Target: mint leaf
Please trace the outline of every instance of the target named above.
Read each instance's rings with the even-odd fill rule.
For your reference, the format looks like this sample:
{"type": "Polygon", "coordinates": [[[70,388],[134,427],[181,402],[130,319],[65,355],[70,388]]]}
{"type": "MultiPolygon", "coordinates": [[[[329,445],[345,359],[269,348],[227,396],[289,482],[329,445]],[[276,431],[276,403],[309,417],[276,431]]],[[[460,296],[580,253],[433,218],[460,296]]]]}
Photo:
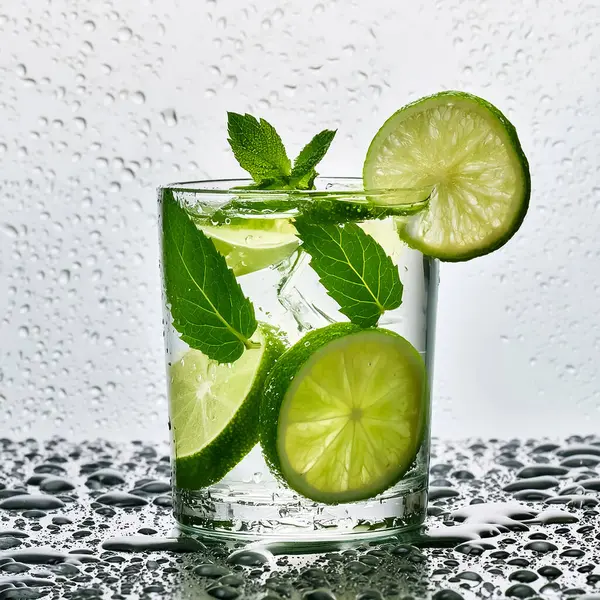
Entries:
{"type": "Polygon", "coordinates": [[[325,155],[336,133],[334,130],[325,130],[316,135],[302,150],[296,159],[292,168],[283,143],[273,126],[263,119],[258,120],[251,115],[228,112],[228,140],[233,152],[241,167],[251,175],[255,183],[246,189],[313,189],[315,179],[318,175],[315,168],[325,155]]]}
{"type": "Polygon", "coordinates": [[[314,223],[302,217],[295,220],[295,226],[303,243],[302,248],[311,255],[310,265],[315,270],[328,293],[340,306],[340,311],[349,318],[351,322],[363,327],[375,326],[384,311],[396,308],[401,305],[403,288],[399,277],[398,270],[380,245],[356,224],[348,223],[344,225],[314,223]]]}
{"type": "Polygon", "coordinates": [[[287,155],[282,141],[273,126],[263,119],[258,120],[249,114],[243,115],[228,111],[228,140],[233,152],[241,167],[249,173],[258,185],[268,182],[271,187],[281,184],[287,186],[291,168],[291,163],[287,155]]]}
{"type": "Polygon", "coordinates": [[[312,189],[314,184],[314,180],[318,175],[315,169],[316,165],[322,160],[329,148],[336,134],[336,130],[324,130],[313,137],[313,138],[302,150],[294,162],[290,177],[292,187],[296,189],[312,189]]]}
{"type": "Polygon", "coordinates": [[[181,335],[181,339],[191,347],[199,350],[220,363],[230,363],[238,359],[246,348],[256,347],[250,339],[257,326],[253,305],[244,295],[231,270],[227,267],[225,259],[216,249],[212,241],[194,225],[187,213],[174,198],[172,192],[166,190],[163,194],[162,216],[163,234],[163,267],[167,300],[170,304],[173,326],[181,335]]]}

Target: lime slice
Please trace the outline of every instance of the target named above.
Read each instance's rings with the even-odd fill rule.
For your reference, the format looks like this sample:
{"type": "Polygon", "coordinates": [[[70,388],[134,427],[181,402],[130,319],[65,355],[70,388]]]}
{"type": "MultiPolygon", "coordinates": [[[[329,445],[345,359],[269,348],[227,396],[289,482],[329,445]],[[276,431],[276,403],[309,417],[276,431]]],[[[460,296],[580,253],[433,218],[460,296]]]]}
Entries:
{"type": "Polygon", "coordinates": [[[513,126],[499,110],[481,98],[463,92],[444,92],[419,100],[401,109],[385,122],[371,143],[364,164],[363,177],[366,188],[432,188],[428,208],[398,222],[400,236],[410,245],[428,255],[449,261],[467,260],[491,252],[506,243],[520,227],[528,208],[530,193],[530,177],[528,164],[513,126]]]}
{"type": "Polygon", "coordinates": [[[190,350],[178,361],[171,366],[170,373],[171,424],[175,456],[175,480],[179,487],[195,489],[217,482],[246,455],[258,441],[258,418],[261,394],[267,375],[277,357],[284,351],[285,347],[274,330],[265,325],[261,325],[252,340],[260,343],[259,348],[246,350],[238,360],[231,364],[220,364],[210,359],[198,350],[190,350]]]}
{"type": "Polygon", "coordinates": [[[316,501],[329,504],[357,501],[373,497],[400,480],[414,461],[424,435],[427,412],[427,389],[424,363],[416,349],[403,337],[384,329],[362,329],[355,325],[343,323],[331,325],[308,334],[280,358],[268,379],[261,409],[260,438],[266,460],[276,475],[285,480],[289,486],[301,494],[316,501]]]}
{"type": "Polygon", "coordinates": [[[217,249],[226,259],[228,265],[233,271],[236,276],[248,274],[278,263],[287,258],[293,253],[299,244],[294,227],[287,219],[263,219],[239,219],[233,220],[229,223],[218,226],[198,224],[199,228],[212,239],[217,249]]]}

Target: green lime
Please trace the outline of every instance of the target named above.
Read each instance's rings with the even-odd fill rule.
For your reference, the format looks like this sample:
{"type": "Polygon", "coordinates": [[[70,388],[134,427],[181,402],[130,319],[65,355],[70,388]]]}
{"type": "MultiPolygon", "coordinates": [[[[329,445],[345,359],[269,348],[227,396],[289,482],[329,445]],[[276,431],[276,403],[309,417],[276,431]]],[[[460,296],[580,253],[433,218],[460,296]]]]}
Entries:
{"type": "Polygon", "coordinates": [[[175,480],[179,487],[197,489],[218,481],[232,469],[258,442],[258,419],[261,394],[268,374],[278,356],[285,350],[285,346],[274,329],[261,324],[252,340],[260,344],[259,348],[246,350],[238,360],[231,364],[220,364],[195,349],[187,351],[183,357],[171,366],[170,377],[171,424],[175,454],[175,480]]]}
{"type": "Polygon", "coordinates": [[[273,472],[299,493],[316,501],[331,504],[356,501],[373,497],[399,481],[411,466],[421,445],[425,430],[428,410],[428,397],[424,362],[415,348],[404,337],[384,329],[365,329],[342,322],[309,333],[279,359],[267,381],[260,416],[260,438],[265,457],[273,472]]]}
{"type": "Polygon", "coordinates": [[[397,220],[400,235],[409,245],[428,255],[449,261],[467,260],[491,252],[506,243],[520,227],[528,208],[530,193],[530,178],[529,167],[514,127],[496,107],[479,97],[461,92],[443,92],[419,100],[401,109],[388,119],[377,133],[368,150],[363,171],[365,188],[428,188],[432,190],[428,208],[406,218],[397,220]]]}
{"type": "Polygon", "coordinates": [[[286,219],[273,219],[259,218],[257,219],[236,219],[222,225],[206,225],[198,223],[198,227],[208,236],[212,239],[217,249],[226,259],[227,264],[233,271],[236,276],[248,274],[278,263],[287,258],[293,253],[299,244],[294,226],[286,219]]]}

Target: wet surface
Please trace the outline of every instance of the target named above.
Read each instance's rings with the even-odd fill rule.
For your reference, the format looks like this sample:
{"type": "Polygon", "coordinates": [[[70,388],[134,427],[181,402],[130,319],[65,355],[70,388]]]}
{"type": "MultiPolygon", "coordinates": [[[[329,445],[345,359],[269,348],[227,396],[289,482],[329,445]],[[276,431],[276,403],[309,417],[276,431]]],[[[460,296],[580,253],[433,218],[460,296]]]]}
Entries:
{"type": "Polygon", "coordinates": [[[322,554],[288,555],[284,544],[268,546],[216,543],[178,536],[172,521],[167,448],[136,443],[120,446],[104,442],[77,444],[55,439],[42,445],[30,439],[18,443],[0,438],[0,600],[19,598],[63,598],[72,599],[235,598],[327,600],[346,598],[360,600],[427,598],[454,600],[473,598],[567,598],[600,599],[600,532],[597,507],[600,491],[600,440],[576,436],[557,445],[548,441],[523,440],[434,444],[431,467],[432,491],[426,530],[413,538],[341,547],[322,554]]]}

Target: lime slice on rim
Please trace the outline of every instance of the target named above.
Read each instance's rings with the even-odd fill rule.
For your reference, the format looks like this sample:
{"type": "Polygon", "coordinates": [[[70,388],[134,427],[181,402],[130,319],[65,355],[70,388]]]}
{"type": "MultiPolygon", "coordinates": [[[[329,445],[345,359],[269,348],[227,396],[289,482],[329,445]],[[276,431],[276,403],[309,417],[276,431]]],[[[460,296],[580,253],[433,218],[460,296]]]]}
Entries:
{"type": "Polygon", "coordinates": [[[363,176],[366,188],[431,188],[432,192],[428,208],[409,217],[397,220],[400,236],[411,246],[428,255],[449,261],[467,260],[491,252],[506,243],[520,227],[528,208],[530,193],[529,167],[513,125],[497,108],[479,97],[461,92],[443,92],[419,100],[401,109],[388,119],[377,133],[370,146],[364,163],[363,176]]]}
{"type": "Polygon", "coordinates": [[[179,487],[195,489],[209,485],[221,479],[247,454],[258,441],[258,417],[261,395],[265,380],[276,358],[284,351],[285,347],[273,328],[261,324],[252,340],[260,343],[259,348],[246,350],[238,360],[231,364],[220,364],[210,359],[198,350],[190,350],[178,361],[171,366],[170,372],[171,424],[175,454],[175,480],[179,487]]]}
{"type": "Polygon", "coordinates": [[[400,480],[414,461],[424,435],[428,403],[424,362],[415,348],[401,336],[385,329],[363,329],[351,324],[343,323],[329,326],[308,334],[280,358],[268,379],[261,408],[260,437],[265,457],[273,471],[297,492],[316,501],[331,504],[356,501],[374,497],[400,480]]]}
{"type": "Polygon", "coordinates": [[[216,248],[225,258],[228,265],[233,271],[236,276],[248,274],[278,263],[287,258],[293,253],[299,244],[294,227],[288,219],[266,219],[237,219],[220,226],[197,224],[200,229],[213,240],[216,248]]]}

